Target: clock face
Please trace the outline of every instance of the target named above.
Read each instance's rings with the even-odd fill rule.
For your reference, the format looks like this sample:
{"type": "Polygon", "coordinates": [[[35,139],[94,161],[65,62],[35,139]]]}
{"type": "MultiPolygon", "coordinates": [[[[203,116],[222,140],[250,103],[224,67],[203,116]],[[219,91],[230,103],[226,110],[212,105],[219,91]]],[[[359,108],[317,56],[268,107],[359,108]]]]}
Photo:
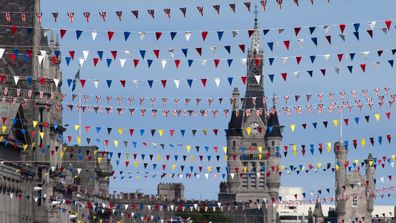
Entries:
{"type": "Polygon", "coordinates": [[[259,128],[261,131],[261,127],[260,124],[256,122],[253,122],[249,124],[249,126],[251,130],[251,134],[255,135],[260,133],[259,128]]]}

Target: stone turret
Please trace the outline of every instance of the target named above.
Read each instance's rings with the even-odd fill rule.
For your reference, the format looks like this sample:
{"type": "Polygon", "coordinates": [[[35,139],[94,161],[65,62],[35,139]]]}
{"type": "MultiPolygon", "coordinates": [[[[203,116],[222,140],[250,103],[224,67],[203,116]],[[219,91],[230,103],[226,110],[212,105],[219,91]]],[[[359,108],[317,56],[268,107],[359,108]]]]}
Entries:
{"type": "MultiPolygon", "coordinates": [[[[348,152],[343,143],[337,141],[334,145],[334,149],[336,156],[336,164],[338,167],[336,172],[335,175],[336,196],[340,196],[343,194],[347,180],[347,178],[345,164],[347,160],[347,156],[348,152]]],[[[338,215],[344,215],[345,213],[346,204],[346,200],[336,200],[336,211],[338,215]]]]}
{"type": "Polygon", "coordinates": [[[165,199],[171,201],[175,200],[176,201],[184,200],[184,185],[181,183],[159,183],[157,187],[158,192],[157,194],[161,199],[165,199]]]}
{"type": "Polygon", "coordinates": [[[374,162],[371,152],[368,157],[365,161],[366,168],[365,173],[366,171],[366,193],[370,195],[369,196],[367,202],[367,210],[370,214],[373,212],[375,196],[371,194],[375,189],[374,175],[375,173],[374,162]]]}
{"type": "Polygon", "coordinates": [[[323,223],[324,221],[324,217],[322,207],[320,202],[318,198],[316,203],[313,214],[313,216],[315,220],[314,222],[317,223],[323,223]]]}

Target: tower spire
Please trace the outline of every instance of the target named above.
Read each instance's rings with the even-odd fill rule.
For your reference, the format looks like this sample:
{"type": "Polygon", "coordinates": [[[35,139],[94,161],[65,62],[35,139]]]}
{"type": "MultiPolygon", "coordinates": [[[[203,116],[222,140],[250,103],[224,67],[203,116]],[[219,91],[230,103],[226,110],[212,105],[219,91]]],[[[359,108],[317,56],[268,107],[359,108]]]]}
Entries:
{"type": "Polygon", "coordinates": [[[258,12],[258,7],[259,6],[255,5],[255,9],[254,12],[255,16],[254,23],[254,31],[252,39],[252,45],[251,43],[252,52],[258,53],[260,49],[260,37],[258,27],[258,16],[259,10],[258,12]]]}

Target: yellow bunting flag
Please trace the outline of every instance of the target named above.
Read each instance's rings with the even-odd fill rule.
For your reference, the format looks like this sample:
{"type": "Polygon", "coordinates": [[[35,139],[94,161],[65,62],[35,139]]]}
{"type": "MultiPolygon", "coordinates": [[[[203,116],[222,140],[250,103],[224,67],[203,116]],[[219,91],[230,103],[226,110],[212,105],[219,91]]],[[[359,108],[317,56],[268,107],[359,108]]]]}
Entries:
{"type": "Polygon", "coordinates": [[[41,139],[43,139],[44,135],[44,132],[40,132],[39,134],[41,139]]]}
{"type": "Polygon", "coordinates": [[[295,124],[291,124],[290,127],[292,132],[294,133],[296,125],[295,124]]]}
{"type": "Polygon", "coordinates": [[[246,131],[248,135],[249,136],[251,132],[251,128],[249,126],[248,128],[247,126],[246,131]]]}
{"type": "Polygon", "coordinates": [[[292,145],[293,151],[293,155],[296,156],[297,154],[297,145],[295,144],[292,145]]]}
{"type": "Polygon", "coordinates": [[[186,148],[189,153],[191,149],[191,146],[190,145],[186,145],[186,148]]]}
{"type": "Polygon", "coordinates": [[[227,147],[223,147],[224,154],[225,153],[227,153],[227,147]]]}
{"type": "Polygon", "coordinates": [[[338,125],[338,119],[334,119],[336,120],[333,120],[333,123],[336,128],[338,125]]]}
{"type": "Polygon", "coordinates": [[[225,155],[224,158],[225,161],[229,160],[228,159],[228,155],[225,155]]]}
{"type": "Polygon", "coordinates": [[[74,125],[75,132],[76,130],[77,132],[80,128],[80,125],[74,125]]]}
{"type": "Polygon", "coordinates": [[[320,169],[321,169],[322,164],[321,163],[317,163],[317,168],[320,169]]]}
{"type": "Polygon", "coordinates": [[[279,167],[280,171],[284,171],[285,167],[286,166],[282,165],[279,167]]]}
{"type": "Polygon", "coordinates": [[[4,134],[7,128],[7,126],[3,125],[2,128],[2,133],[4,134]]]}
{"type": "Polygon", "coordinates": [[[77,144],[79,145],[81,142],[81,137],[79,136],[77,136],[77,144]]]}
{"type": "Polygon", "coordinates": [[[362,138],[361,142],[363,149],[365,146],[366,142],[365,138],[362,138]]]}
{"type": "Polygon", "coordinates": [[[38,122],[38,121],[33,120],[33,128],[35,128],[37,126],[38,122]]]}
{"type": "Polygon", "coordinates": [[[161,157],[158,153],[157,158],[157,160],[160,161],[161,159],[161,157]]]}
{"type": "Polygon", "coordinates": [[[164,130],[163,129],[159,129],[159,134],[161,138],[164,132],[164,130]]]}
{"type": "Polygon", "coordinates": [[[247,173],[247,166],[244,166],[243,169],[244,173],[247,173]]]}
{"type": "Polygon", "coordinates": [[[118,146],[118,142],[119,144],[118,140],[114,140],[114,144],[117,149],[118,146]]]}
{"type": "Polygon", "coordinates": [[[212,168],[213,167],[209,166],[207,168],[208,173],[211,173],[212,168]]]}
{"type": "Polygon", "coordinates": [[[120,136],[123,134],[123,129],[122,128],[118,128],[118,132],[120,136]]]}
{"type": "Polygon", "coordinates": [[[262,153],[259,153],[258,156],[258,157],[261,161],[262,157],[262,153]]]}
{"type": "Polygon", "coordinates": [[[139,163],[138,162],[134,162],[134,167],[137,168],[139,163]]]}
{"type": "Polygon", "coordinates": [[[175,170],[176,166],[175,164],[172,164],[171,169],[173,172],[175,170]]]}
{"type": "Polygon", "coordinates": [[[355,161],[356,166],[359,166],[359,160],[357,158],[355,161]]]}
{"type": "Polygon", "coordinates": [[[191,154],[190,158],[193,162],[194,160],[194,156],[192,155],[191,154]]]}
{"type": "Polygon", "coordinates": [[[392,155],[392,160],[395,161],[396,159],[396,155],[392,155]]]}
{"type": "Polygon", "coordinates": [[[371,160],[370,159],[369,164],[370,167],[373,166],[374,162],[375,161],[371,160]]]}
{"type": "Polygon", "coordinates": [[[328,142],[327,145],[327,150],[330,154],[331,150],[331,142],[328,142]]]}
{"type": "Polygon", "coordinates": [[[26,150],[28,146],[29,145],[25,144],[23,146],[23,150],[26,151],[26,150]]]}
{"type": "Polygon", "coordinates": [[[335,168],[337,172],[339,169],[339,165],[337,163],[335,168]]]}
{"type": "Polygon", "coordinates": [[[380,119],[380,114],[376,113],[378,114],[375,114],[375,117],[378,122],[380,119]]]}
{"type": "Polygon", "coordinates": [[[262,146],[259,146],[258,149],[259,153],[262,153],[262,146]]]}
{"type": "Polygon", "coordinates": [[[207,129],[203,129],[203,133],[205,137],[206,136],[208,132],[208,130],[207,129]]]}
{"type": "Polygon", "coordinates": [[[97,159],[99,163],[101,162],[103,158],[100,156],[98,157],[97,158],[97,159]]]}

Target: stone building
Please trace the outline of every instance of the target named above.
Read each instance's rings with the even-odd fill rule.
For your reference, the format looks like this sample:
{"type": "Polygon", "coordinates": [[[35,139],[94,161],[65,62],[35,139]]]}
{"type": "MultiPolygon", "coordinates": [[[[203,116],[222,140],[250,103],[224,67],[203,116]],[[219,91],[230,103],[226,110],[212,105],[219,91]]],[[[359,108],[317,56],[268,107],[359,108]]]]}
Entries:
{"type": "MultiPolygon", "coordinates": [[[[281,127],[278,120],[276,109],[272,108],[270,113],[266,113],[267,107],[264,94],[263,75],[263,50],[261,46],[258,25],[256,15],[252,38],[252,42],[247,55],[247,72],[246,91],[243,100],[241,100],[239,90],[235,87],[232,93],[232,113],[227,132],[227,154],[229,158],[227,161],[228,174],[227,181],[220,184],[219,201],[226,201],[246,202],[250,201],[263,200],[271,201],[272,198],[278,198],[278,194],[280,185],[280,176],[278,170],[281,157],[279,150],[282,140],[281,127]],[[242,101],[241,109],[238,101],[242,101]]],[[[276,207],[269,209],[267,214],[268,222],[276,222],[276,207]]]]}
{"type": "MultiPolygon", "coordinates": [[[[0,134],[0,200],[0,222],[33,222],[37,223],[58,222],[74,222],[71,213],[85,213],[78,205],[80,211],[72,209],[76,206],[67,201],[105,203],[105,197],[99,199],[92,195],[92,188],[87,189],[90,193],[83,191],[79,194],[75,193],[76,182],[70,180],[74,175],[65,171],[65,166],[62,162],[62,155],[66,153],[63,143],[62,108],[61,96],[62,74],[60,70],[61,57],[58,36],[47,30],[41,28],[40,0],[3,0],[0,4],[0,11],[4,12],[4,16],[0,16],[0,48],[6,50],[0,61],[0,134]]],[[[111,167],[105,165],[108,161],[103,157],[103,162],[92,168],[101,169],[103,164],[103,171],[95,171],[96,175],[92,180],[96,180],[94,189],[102,190],[104,195],[108,193],[108,177],[111,167]]],[[[91,181],[79,181],[80,185],[91,181]]],[[[101,157],[94,156],[94,162],[101,157]]],[[[88,213],[94,209],[89,209],[88,213]]]]}
{"type": "Polygon", "coordinates": [[[180,200],[184,200],[184,185],[181,183],[159,183],[157,187],[157,194],[160,199],[163,199],[171,201],[174,200],[178,201],[180,200]]]}
{"type": "Polygon", "coordinates": [[[374,207],[374,203],[375,197],[374,193],[375,187],[375,172],[374,161],[371,152],[365,162],[365,175],[362,175],[360,167],[356,169],[348,171],[348,159],[347,157],[348,151],[343,143],[338,142],[334,144],[336,158],[337,170],[335,174],[335,187],[336,185],[335,195],[340,199],[336,199],[336,205],[334,211],[326,218],[323,217],[322,209],[320,204],[315,205],[314,216],[315,222],[372,222],[372,214],[374,207]],[[315,217],[315,213],[322,213],[317,215],[315,217]]]}

